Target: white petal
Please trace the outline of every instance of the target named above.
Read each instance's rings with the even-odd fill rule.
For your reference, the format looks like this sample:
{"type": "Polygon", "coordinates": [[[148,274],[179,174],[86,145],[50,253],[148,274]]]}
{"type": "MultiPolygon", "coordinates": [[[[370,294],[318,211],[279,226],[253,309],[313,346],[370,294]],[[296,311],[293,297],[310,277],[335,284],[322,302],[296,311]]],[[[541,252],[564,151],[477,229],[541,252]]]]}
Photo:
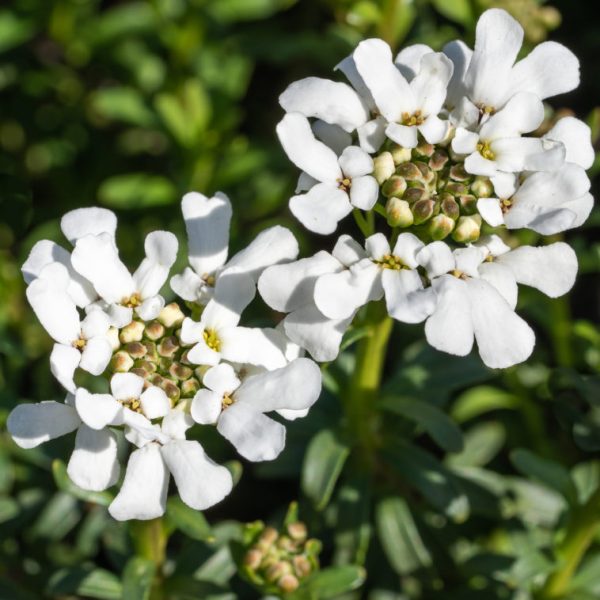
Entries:
{"type": "Polygon", "coordinates": [[[435,115],[432,115],[427,118],[423,124],[418,127],[419,130],[427,142],[434,144],[440,142],[446,138],[450,130],[450,122],[446,120],[441,119],[435,115]]]}
{"type": "Polygon", "coordinates": [[[403,112],[413,112],[416,108],[412,92],[408,83],[399,70],[393,63],[391,49],[383,40],[375,39],[361,41],[352,55],[358,72],[372,95],[380,112],[389,122],[399,121],[403,112]]]}
{"type": "Polygon", "coordinates": [[[306,408],[308,409],[299,410],[281,409],[276,411],[279,415],[287,420],[293,421],[299,418],[304,418],[308,413],[310,409],[306,408]]]}
{"type": "Polygon", "coordinates": [[[113,351],[110,343],[107,337],[96,337],[88,340],[81,354],[81,358],[79,364],[80,368],[96,376],[101,375],[107,367],[111,359],[113,351]]]}
{"type": "Polygon", "coordinates": [[[180,297],[184,300],[191,302],[196,302],[200,300],[203,291],[206,285],[204,281],[191,268],[186,267],[183,272],[183,273],[173,276],[170,281],[171,289],[180,297]]]}
{"type": "Polygon", "coordinates": [[[375,178],[371,176],[366,176],[362,177],[358,177],[353,179],[350,191],[350,201],[353,206],[362,210],[368,211],[371,210],[377,201],[379,194],[379,186],[375,178]]]}
{"type": "Polygon", "coordinates": [[[160,388],[155,386],[151,386],[140,395],[141,408],[144,415],[149,419],[153,419],[165,416],[169,411],[171,407],[170,402],[165,392],[160,388]]]}
{"type": "Polygon", "coordinates": [[[477,133],[469,131],[461,126],[456,129],[455,135],[452,141],[452,150],[458,154],[462,154],[465,155],[470,154],[476,151],[477,144],[479,140],[479,136],[477,133]]]}
{"type": "MultiPolygon", "coordinates": [[[[447,86],[453,71],[453,63],[447,56],[440,52],[432,52],[424,54],[421,60],[419,72],[415,78],[411,81],[410,86],[419,108],[424,116],[428,117],[437,115],[440,111],[443,105],[446,95],[447,86]]],[[[435,141],[441,141],[442,137],[435,141]]]]}
{"type": "Polygon", "coordinates": [[[105,308],[111,322],[111,326],[119,329],[128,325],[133,320],[133,309],[128,307],[117,304],[111,304],[105,308]]]}
{"type": "Polygon", "coordinates": [[[393,122],[388,124],[385,131],[387,137],[401,146],[407,148],[413,148],[417,146],[418,140],[418,131],[416,126],[406,126],[393,122]]]}
{"type": "Polygon", "coordinates": [[[489,283],[499,292],[509,305],[511,309],[515,309],[517,303],[518,293],[517,283],[514,276],[511,272],[511,270],[499,262],[487,262],[482,264],[479,268],[479,274],[481,278],[489,283]]]}
{"type": "Polygon", "coordinates": [[[179,439],[184,440],[186,431],[194,425],[194,422],[192,418],[185,410],[185,403],[180,403],[163,418],[161,425],[162,432],[171,439],[179,439]]]}
{"type": "Polygon", "coordinates": [[[447,44],[443,47],[443,51],[450,59],[454,66],[452,77],[448,85],[447,104],[453,108],[457,106],[459,102],[466,94],[464,83],[464,78],[472,56],[472,50],[463,42],[458,39],[447,44]]]}
{"type": "Polygon", "coordinates": [[[448,245],[441,241],[435,241],[426,246],[418,252],[416,258],[420,265],[425,268],[430,278],[438,277],[455,269],[455,260],[451,250],[448,245]]]}
{"type": "Polygon", "coordinates": [[[436,296],[432,288],[424,289],[419,275],[417,271],[403,269],[399,271],[384,269],[382,275],[382,284],[385,291],[385,296],[387,311],[392,318],[407,323],[420,323],[433,313],[436,305],[436,296]]]}
{"type": "Polygon", "coordinates": [[[204,328],[204,324],[194,321],[187,316],[182,323],[180,338],[184,344],[194,344],[203,339],[204,328]]]}
{"type": "Polygon", "coordinates": [[[536,95],[526,92],[520,92],[511,97],[503,109],[489,118],[482,126],[480,130],[480,138],[490,141],[501,138],[516,137],[520,134],[530,132],[538,128],[544,119],[544,105],[536,95]]]}
{"type": "Polygon", "coordinates": [[[594,204],[594,199],[591,194],[588,193],[577,199],[566,202],[562,205],[564,209],[574,213],[575,217],[570,226],[572,228],[580,227],[587,219],[590,215],[594,204]]]}
{"type": "Polygon", "coordinates": [[[84,423],[93,429],[100,430],[109,425],[118,425],[123,423],[123,406],[109,394],[92,394],[83,388],[78,388],[75,397],[75,406],[79,416],[84,423]]]}
{"type": "Polygon", "coordinates": [[[97,431],[82,424],[77,431],[74,450],[67,466],[67,472],[71,480],[82,489],[92,491],[102,491],[116,483],[119,476],[120,468],[117,458],[117,445],[115,435],[109,430],[97,431]]]}
{"type": "Polygon", "coordinates": [[[133,279],[125,266],[119,258],[117,249],[111,236],[106,233],[95,235],[89,235],[78,239],[72,254],[72,264],[77,271],[92,283],[100,296],[109,303],[118,303],[136,291],[133,279]]]}
{"type": "Polygon", "coordinates": [[[487,252],[484,248],[476,246],[470,246],[468,247],[455,249],[453,252],[456,264],[456,269],[472,277],[477,277],[479,267],[485,259],[487,252]]]}
{"type": "Polygon", "coordinates": [[[28,449],[33,448],[45,442],[67,434],[75,430],[81,422],[76,412],[71,406],[53,401],[46,401],[41,403],[31,404],[22,404],[13,409],[9,415],[6,424],[7,429],[16,444],[22,448],[28,449]]]}
{"type": "Polygon", "coordinates": [[[545,134],[542,138],[564,143],[566,151],[565,161],[575,163],[588,170],[593,164],[595,155],[591,140],[591,130],[589,126],[581,120],[569,116],[559,119],[552,129],[545,134]]]}
{"type": "Polygon", "coordinates": [[[221,358],[221,353],[216,351],[209,347],[202,338],[197,344],[188,351],[187,358],[192,364],[209,366],[213,366],[218,364],[221,358]]]}
{"type": "Polygon", "coordinates": [[[226,328],[220,332],[221,346],[221,354],[224,359],[235,363],[250,364],[272,369],[280,367],[286,364],[286,359],[278,345],[271,337],[268,329],[241,327],[226,328]]]}
{"type": "Polygon", "coordinates": [[[238,322],[243,311],[252,301],[256,293],[256,286],[254,281],[249,273],[242,271],[237,267],[233,267],[221,272],[217,280],[214,290],[213,298],[209,303],[211,307],[209,312],[215,309],[211,308],[216,304],[231,313],[227,319],[227,323],[234,324],[238,322]]]}
{"type": "Polygon", "coordinates": [[[228,304],[234,305],[236,301],[230,300],[228,302],[226,292],[233,293],[234,289],[233,283],[236,282],[234,278],[225,281],[229,284],[223,288],[221,295],[221,303],[214,298],[209,302],[203,311],[201,317],[201,322],[206,329],[218,330],[227,327],[235,327],[239,322],[240,318],[240,314],[228,306],[228,304]]]}
{"type": "Polygon", "coordinates": [[[189,506],[197,510],[204,510],[219,502],[229,494],[233,485],[231,474],[225,467],[218,465],[206,456],[200,444],[196,441],[174,440],[161,448],[163,458],[175,480],[181,499],[189,506]]]}
{"type": "Polygon", "coordinates": [[[504,224],[504,216],[501,208],[499,198],[479,198],[477,201],[477,210],[486,223],[493,227],[497,227],[504,224]]]}
{"type": "Polygon", "coordinates": [[[75,394],[76,388],[73,378],[75,371],[79,365],[82,357],[81,353],[71,345],[55,344],[50,357],[50,368],[53,375],[66,390],[75,394]]]}
{"type": "Polygon", "coordinates": [[[379,116],[358,127],[357,131],[360,147],[368,153],[374,153],[378,151],[386,139],[385,129],[386,129],[387,122],[384,117],[379,116]]]}
{"type": "MultiPolygon", "coordinates": [[[[469,173],[477,175],[484,175],[490,177],[492,177],[498,173],[498,165],[493,161],[487,160],[477,152],[467,156],[464,162],[464,168],[469,173]]],[[[521,168],[517,166],[510,170],[517,171],[521,168]]]]}
{"type": "MultiPolygon", "coordinates": [[[[364,258],[367,258],[367,254],[360,244],[347,234],[342,234],[339,237],[332,251],[332,255],[344,266],[348,267],[364,258]]],[[[327,272],[332,272],[340,269],[335,266],[327,272]]]]}
{"type": "MultiPolygon", "coordinates": [[[[324,143],[335,152],[338,156],[342,153],[344,149],[352,144],[352,136],[339,126],[328,123],[322,120],[317,120],[312,123],[311,127],[314,133],[316,138],[324,143]]],[[[297,186],[302,186],[300,190],[296,188],[296,192],[309,190],[317,181],[305,173],[299,176],[304,177],[301,183],[300,178],[297,186]]]]}
{"type": "Polygon", "coordinates": [[[419,265],[417,258],[417,254],[424,248],[424,244],[416,235],[409,233],[401,233],[397,239],[393,251],[393,255],[399,257],[405,265],[413,269],[417,268],[419,265]]]}
{"type": "Polygon", "coordinates": [[[286,153],[292,162],[301,169],[319,181],[334,183],[340,178],[341,174],[336,155],[330,148],[315,138],[308,121],[304,116],[298,113],[287,113],[277,126],[276,130],[280,141],[286,153]]]}
{"type": "Polygon", "coordinates": [[[469,291],[473,328],[477,342],[480,355],[484,363],[490,368],[505,368],[522,362],[528,358],[533,350],[535,339],[533,331],[519,316],[515,314],[506,301],[495,288],[485,281],[478,279],[471,279],[466,282],[469,291]]]}
{"type": "Polygon", "coordinates": [[[480,118],[480,109],[465,96],[459,98],[457,103],[448,115],[448,119],[454,126],[469,129],[478,129],[480,118]]]}
{"type": "Polygon", "coordinates": [[[484,12],[477,22],[475,48],[468,68],[465,75],[465,84],[470,93],[471,100],[498,109],[500,103],[504,102],[505,90],[510,82],[512,68],[522,45],[523,35],[523,29],[519,23],[504,10],[496,9],[491,9],[484,12]]]}
{"type": "Polygon", "coordinates": [[[65,214],[61,220],[61,229],[66,238],[73,244],[79,239],[88,235],[97,235],[102,233],[106,233],[114,240],[117,223],[117,219],[114,213],[107,209],[96,207],[87,207],[73,210],[65,214]]]}
{"type": "Polygon", "coordinates": [[[368,237],[365,241],[365,249],[370,258],[377,260],[381,260],[392,252],[388,241],[386,237],[383,233],[377,233],[368,237]]]}
{"type": "Polygon", "coordinates": [[[172,233],[164,231],[154,231],[147,235],[145,241],[145,247],[146,257],[135,272],[133,277],[137,290],[144,299],[156,296],[166,281],[171,267],[175,261],[178,248],[178,242],[176,237],[172,233]]]}
{"type": "Polygon", "coordinates": [[[572,52],[562,45],[553,41],[547,41],[536,46],[529,55],[517,63],[512,70],[510,78],[510,93],[525,91],[532,92],[542,100],[560,94],[568,92],[578,87],[580,79],[579,72],[579,62],[577,58],[572,52]]]}
{"type": "Polygon", "coordinates": [[[289,207],[292,213],[307,229],[315,233],[326,235],[333,233],[336,229],[338,222],[350,213],[352,208],[346,193],[333,184],[322,183],[314,186],[310,191],[305,194],[294,196],[290,199],[289,207]]]}
{"type": "Polygon", "coordinates": [[[349,55],[339,63],[336,65],[335,70],[339,70],[343,73],[364,102],[371,111],[376,110],[375,102],[367,86],[358,72],[353,56],[349,55]]]}
{"type": "Polygon", "coordinates": [[[296,112],[308,117],[315,117],[329,123],[338,125],[348,132],[352,132],[360,125],[366,122],[368,118],[368,111],[357,93],[347,84],[314,77],[309,77],[292,83],[280,96],[279,103],[286,112],[296,112]]]}
{"type": "Polygon", "coordinates": [[[121,521],[132,519],[145,520],[157,518],[165,513],[169,479],[169,474],[157,444],[148,444],[130,455],[124,480],[119,492],[109,507],[109,512],[114,519],[121,521]]]}
{"type": "Polygon", "coordinates": [[[498,263],[510,269],[518,283],[534,287],[550,297],[555,298],[567,293],[573,286],[576,276],[578,267],[576,254],[566,243],[558,242],[547,246],[539,247],[522,246],[496,259],[498,263]]]}
{"type": "Polygon", "coordinates": [[[221,435],[231,442],[238,452],[246,459],[255,462],[273,460],[280,454],[284,447],[286,431],[284,426],[263,414],[247,403],[236,403],[223,412],[217,424],[217,428],[221,435]]]}
{"type": "Polygon", "coordinates": [[[435,311],[428,319],[425,325],[425,332],[428,343],[439,350],[460,356],[467,356],[472,348],[474,336],[469,299],[465,282],[457,279],[450,275],[444,275],[432,282],[433,287],[437,297],[437,303],[435,311]]]}
{"type": "Polygon", "coordinates": [[[211,275],[226,262],[228,254],[229,230],[232,213],[231,203],[226,195],[220,192],[209,198],[197,192],[191,192],[184,195],[182,199],[181,206],[187,232],[189,263],[199,276],[211,275]]]}
{"type": "Polygon", "coordinates": [[[68,293],[69,277],[67,269],[61,263],[50,263],[43,268],[38,278],[33,281],[27,288],[26,292],[27,298],[37,317],[48,333],[55,341],[65,344],[69,344],[79,338],[80,330],[80,323],[78,311],[68,293]]]}
{"type": "Polygon", "coordinates": [[[146,298],[140,305],[135,308],[135,313],[142,321],[150,321],[157,318],[165,305],[165,301],[163,297],[158,295],[146,298]]]}
{"type": "Polygon", "coordinates": [[[237,253],[227,264],[228,270],[233,267],[250,275],[255,283],[265,267],[294,260],[298,256],[299,250],[297,241],[291,231],[284,227],[276,225],[263,231],[243,250],[237,253]]]}
{"type": "Polygon", "coordinates": [[[491,179],[494,189],[494,190],[498,198],[511,198],[515,193],[519,184],[517,175],[510,173],[499,173],[491,179]]]}
{"type": "Polygon", "coordinates": [[[422,57],[426,54],[432,53],[433,51],[430,47],[424,44],[414,44],[401,50],[393,61],[407,81],[411,81],[418,73],[420,69],[422,57]]]}
{"type": "Polygon", "coordinates": [[[105,335],[107,334],[110,327],[110,319],[107,314],[100,310],[95,310],[86,315],[86,316],[81,323],[81,331],[83,338],[88,340],[94,337],[105,335]]]}
{"type": "Polygon", "coordinates": [[[320,251],[313,256],[287,264],[273,266],[266,269],[261,276],[258,283],[258,288],[261,296],[268,305],[275,310],[287,313],[312,302],[314,286],[317,278],[323,274],[333,272],[341,268],[337,260],[325,251],[320,251]]]}
{"type": "Polygon", "coordinates": [[[373,159],[363,150],[356,146],[348,146],[342,153],[339,159],[339,164],[345,176],[353,178],[371,174],[373,171],[373,159]]]}
{"type": "Polygon", "coordinates": [[[222,409],[223,394],[207,389],[201,389],[195,394],[190,407],[192,417],[195,422],[201,424],[216,424],[222,409]]]}
{"type": "Polygon", "coordinates": [[[144,387],[144,379],[141,377],[133,373],[115,373],[111,379],[110,384],[112,395],[116,400],[121,400],[138,399],[140,396],[144,387]]]}
{"type": "Polygon", "coordinates": [[[202,381],[204,386],[222,396],[227,393],[230,394],[240,386],[240,381],[231,365],[223,363],[209,369],[205,374],[202,381]]]}

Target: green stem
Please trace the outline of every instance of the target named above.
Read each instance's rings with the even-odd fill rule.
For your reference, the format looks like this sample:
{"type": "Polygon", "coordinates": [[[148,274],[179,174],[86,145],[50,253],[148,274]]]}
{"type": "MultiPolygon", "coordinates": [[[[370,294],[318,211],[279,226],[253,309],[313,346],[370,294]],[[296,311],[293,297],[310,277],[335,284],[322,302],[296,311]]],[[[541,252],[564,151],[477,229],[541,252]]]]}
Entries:
{"type": "Polygon", "coordinates": [[[537,596],[538,600],[548,600],[562,597],[567,591],[572,578],[596,535],[600,526],[600,488],[598,488],[588,500],[574,515],[569,524],[564,538],[557,547],[555,553],[559,563],[559,568],[549,576],[543,588],[537,596]]]}
{"type": "Polygon", "coordinates": [[[388,341],[392,330],[392,319],[388,316],[384,302],[372,303],[368,307],[364,325],[369,328],[368,334],[359,342],[356,357],[356,364],[345,397],[346,415],[350,431],[354,438],[365,452],[370,456],[375,440],[374,430],[376,413],[375,404],[380,388],[388,341]]]}
{"type": "Polygon", "coordinates": [[[151,519],[153,520],[141,521],[132,521],[130,525],[130,532],[135,550],[137,556],[152,561],[156,565],[155,576],[150,597],[150,600],[162,600],[164,596],[162,589],[162,567],[166,558],[166,550],[168,538],[168,534],[166,526],[162,518],[151,519]]]}
{"type": "Polygon", "coordinates": [[[353,214],[355,221],[360,229],[362,234],[366,237],[369,237],[373,232],[373,225],[369,223],[369,222],[363,215],[360,209],[356,208],[353,210],[353,214]]]}
{"type": "Polygon", "coordinates": [[[557,362],[560,366],[569,367],[573,365],[573,355],[571,341],[571,314],[568,296],[564,296],[551,301],[551,334],[553,341],[554,350],[557,362]]]}

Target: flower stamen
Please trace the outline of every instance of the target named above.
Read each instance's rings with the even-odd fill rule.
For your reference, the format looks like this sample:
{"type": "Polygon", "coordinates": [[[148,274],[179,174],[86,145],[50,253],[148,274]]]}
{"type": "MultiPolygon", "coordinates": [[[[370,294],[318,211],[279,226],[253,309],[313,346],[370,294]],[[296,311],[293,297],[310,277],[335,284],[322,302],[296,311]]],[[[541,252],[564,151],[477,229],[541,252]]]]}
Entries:
{"type": "Polygon", "coordinates": [[[401,124],[407,126],[418,126],[423,124],[425,120],[420,110],[416,110],[415,112],[411,114],[407,112],[402,113],[402,119],[401,124]]]}
{"type": "Polygon", "coordinates": [[[337,179],[338,183],[338,188],[345,192],[347,192],[351,189],[352,182],[351,178],[347,177],[337,179]]]}
{"type": "Polygon", "coordinates": [[[208,347],[217,352],[219,352],[221,347],[221,342],[215,330],[211,329],[205,329],[203,333],[203,337],[205,342],[208,347]]]}
{"type": "Polygon", "coordinates": [[[481,155],[484,158],[491,161],[495,159],[495,154],[492,150],[490,146],[490,141],[483,141],[477,144],[477,150],[481,155]]]}
{"type": "Polygon", "coordinates": [[[379,260],[372,261],[379,266],[384,269],[396,270],[409,269],[409,267],[397,256],[390,254],[386,254],[379,260]]]}

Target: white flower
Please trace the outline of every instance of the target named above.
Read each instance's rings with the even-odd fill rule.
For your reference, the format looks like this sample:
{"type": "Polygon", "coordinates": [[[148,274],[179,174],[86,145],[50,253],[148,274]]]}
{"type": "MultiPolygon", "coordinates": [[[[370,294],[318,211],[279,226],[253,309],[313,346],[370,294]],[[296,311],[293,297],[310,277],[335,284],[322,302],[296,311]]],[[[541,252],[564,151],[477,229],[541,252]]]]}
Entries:
{"type": "Polygon", "coordinates": [[[419,265],[416,256],[425,245],[412,233],[400,233],[392,251],[384,234],[378,233],[366,238],[364,250],[348,236],[340,236],[333,253],[334,257],[343,251],[354,253],[356,260],[344,271],[320,276],[315,284],[314,297],[316,305],[325,316],[338,319],[347,318],[354,314],[358,308],[369,302],[381,299],[385,295],[387,310],[391,317],[404,322],[415,323],[423,321],[433,310],[435,303],[435,296],[430,288],[425,290],[417,269],[419,265]]]}
{"type": "Polygon", "coordinates": [[[258,289],[261,296],[270,307],[279,312],[287,313],[281,324],[286,336],[293,342],[306,349],[316,361],[322,362],[334,360],[338,354],[343,335],[351,323],[354,314],[344,319],[329,319],[315,306],[314,291],[317,279],[324,274],[340,272],[347,267],[341,260],[346,260],[349,265],[356,261],[356,255],[334,257],[326,251],[321,251],[310,257],[286,264],[271,266],[264,271],[258,282],[258,289]]]}
{"type": "Polygon", "coordinates": [[[418,259],[426,267],[437,298],[436,308],[425,324],[426,339],[435,349],[465,357],[471,350],[476,339],[479,353],[484,363],[491,368],[505,368],[527,360],[533,350],[535,339],[533,331],[514,311],[514,306],[506,297],[516,300],[516,284],[514,280],[503,281],[501,286],[493,275],[479,268],[487,255],[485,250],[474,246],[453,251],[443,242],[433,242],[420,251],[418,259]]]}
{"type": "Polygon", "coordinates": [[[317,365],[309,359],[297,358],[285,367],[247,377],[242,383],[230,365],[221,364],[210,369],[203,378],[205,389],[198,390],[192,402],[191,414],[196,422],[204,424],[216,423],[218,431],[231,442],[243,457],[252,461],[274,460],[284,448],[286,431],[284,426],[264,414],[275,410],[284,417],[297,417],[301,410],[303,415],[318,399],[321,388],[321,374],[317,365]]]}
{"type": "Polygon", "coordinates": [[[483,13],[477,22],[475,48],[472,53],[462,42],[452,42],[443,49],[455,65],[455,74],[449,87],[449,103],[451,107],[457,106],[457,99],[466,96],[484,115],[499,111],[516,93],[529,92],[534,94],[541,100],[569,91],[579,86],[579,61],[569,50],[560,44],[551,41],[540,44],[526,57],[515,63],[523,41],[523,27],[505,11],[500,9],[490,9],[483,13]]]}
{"type": "Polygon", "coordinates": [[[237,285],[232,285],[229,293],[210,301],[204,309],[198,323],[188,317],[183,320],[180,336],[182,343],[195,345],[187,352],[187,358],[192,364],[215,366],[222,360],[238,363],[256,365],[271,369],[283,366],[287,363],[280,344],[280,334],[270,329],[239,327],[240,314],[235,308],[237,285]]]}
{"type": "Polygon", "coordinates": [[[316,181],[307,193],[294,196],[290,200],[290,210],[307,229],[316,233],[329,234],[334,232],[339,221],[349,214],[354,207],[369,211],[377,201],[379,190],[378,184],[373,176],[373,161],[365,151],[356,146],[347,146],[339,157],[332,149],[322,142],[316,139],[306,117],[298,113],[287,113],[277,127],[277,131],[280,141],[290,160],[316,181]]]}
{"type": "Polygon", "coordinates": [[[133,310],[143,320],[150,320],[156,317],[164,306],[164,300],[158,293],[165,282],[176,257],[178,246],[177,238],[171,233],[163,231],[154,231],[146,236],[145,245],[146,256],[132,276],[120,259],[113,236],[105,232],[96,235],[90,234],[78,238],[71,259],[74,269],[92,283],[96,291],[106,305],[106,309],[115,327],[123,327],[130,323],[133,317],[133,310]]]}
{"type": "MultiPolygon", "coordinates": [[[[247,275],[255,284],[260,274],[267,266],[296,258],[298,251],[297,242],[289,230],[280,226],[271,227],[262,232],[244,249],[236,254],[227,263],[230,223],[232,211],[230,202],[227,196],[219,192],[210,198],[195,192],[190,192],[183,197],[181,207],[186,227],[188,242],[188,258],[191,268],[187,267],[184,272],[171,278],[171,288],[184,300],[205,305],[214,295],[216,286],[222,273],[234,267],[242,280],[242,273],[247,275]]],[[[252,286],[251,293],[239,300],[240,311],[253,299],[256,286],[252,286]]]]}
{"type": "Polygon", "coordinates": [[[109,334],[110,318],[100,311],[93,311],[81,321],[79,313],[70,293],[72,280],[66,267],[61,262],[50,262],[39,271],[39,276],[30,283],[26,291],[27,298],[40,322],[52,338],[56,341],[50,359],[51,370],[60,383],[70,392],[75,393],[75,385],[73,381],[74,371],[79,367],[94,375],[100,375],[106,368],[111,358],[113,350],[109,334]]]}
{"type": "Polygon", "coordinates": [[[399,55],[395,64],[389,47],[384,41],[377,39],[369,39],[360,43],[352,55],[358,73],[369,90],[381,115],[387,120],[386,136],[407,149],[417,146],[417,131],[430,143],[438,143],[445,138],[449,130],[449,124],[438,117],[446,97],[446,89],[453,72],[453,64],[444,54],[432,52],[426,47],[420,46],[403,55],[399,55]]]}
{"type": "Polygon", "coordinates": [[[544,171],[554,169],[561,165],[565,155],[564,146],[560,143],[545,143],[539,138],[521,137],[521,134],[533,131],[540,125],[544,117],[543,103],[534,95],[529,93],[519,93],[511,98],[504,108],[484,122],[477,133],[458,126],[452,142],[452,148],[457,154],[466,155],[464,166],[467,172],[478,175],[494,176],[501,172],[514,172],[539,170],[544,171]]]}

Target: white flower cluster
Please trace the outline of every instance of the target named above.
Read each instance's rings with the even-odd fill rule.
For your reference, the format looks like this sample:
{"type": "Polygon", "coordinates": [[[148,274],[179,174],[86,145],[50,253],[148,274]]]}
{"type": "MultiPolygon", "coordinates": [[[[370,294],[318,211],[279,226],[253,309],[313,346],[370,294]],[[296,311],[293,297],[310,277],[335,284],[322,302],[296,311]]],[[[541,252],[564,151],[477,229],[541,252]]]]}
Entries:
{"type": "Polygon", "coordinates": [[[28,300],[45,329],[55,341],[50,361],[52,372],[68,392],[64,402],[49,401],[16,406],[8,418],[8,428],[16,443],[27,449],[76,430],[75,447],[66,471],[74,483],[85,490],[102,491],[118,482],[120,471],[117,449],[119,434],[133,445],[123,482],[108,510],[115,519],[152,519],[164,513],[171,474],[183,501],[194,509],[205,509],[222,500],[234,485],[229,470],[208,458],[199,442],[185,435],[195,423],[214,426],[249,461],[273,460],[285,447],[285,427],[266,413],[276,412],[286,420],[304,416],[321,392],[320,368],[277,329],[240,327],[241,313],[255,296],[257,279],[266,267],[297,258],[297,242],[287,229],[276,226],[262,232],[250,245],[227,261],[231,202],[222,194],[210,199],[193,192],[183,198],[182,208],[188,234],[190,268],[171,279],[172,288],[186,301],[199,322],[185,316],[177,304],[166,305],[160,292],[176,259],[179,244],[173,233],[152,231],[145,239],[145,257],[133,275],[120,260],[115,238],[117,220],[113,212],[98,208],[78,209],[63,216],[61,230],[74,248],[70,251],[46,239],[36,243],[23,267],[28,300]],[[76,383],[79,369],[110,379],[106,393],[94,393],[76,383]]]}
{"type": "Polygon", "coordinates": [[[330,253],[322,251],[311,257],[265,269],[258,283],[259,291],[270,307],[288,314],[282,323],[287,336],[318,360],[332,360],[337,355],[342,337],[360,306],[384,298],[390,316],[405,323],[425,322],[426,339],[436,349],[462,356],[470,353],[475,339],[484,363],[498,369],[524,361],[532,352],[535,340],[532,330],[515,312],[518,283],[531,286],[554,298],[572,288],[578,267],[574,252],[566,243],[511,249],[500,237],[506,230],[526,228],[548,236],[583,224],[594,204],[586,171],[595,159],[589,127],[573,117],[560,118],[544,135],[535,134],[544,121],[544,99],[575,89],[579,82],[579,61],[569,50],[556,42],[544,42],[518,62],[524,29],[505,10],[488,9],[478,21],[474,51],[458,40],[450,43],[439,53],[420,43],[406,48],[394,58],[388,45],[380,39],[366,39],[337,67],[352,84],[311,77],[292,83],[279,98],[286,114],[277,127],[278,138],[291,161],[302,170],[295,195],[290,200],[290,210],[307,229],[318,234],[333,234],[342,218],[353,212],[367,239],[363,245],[343,234],[330,253]],[[378,214],[385,217],[384,234],[369,225],[378,214]]]}

